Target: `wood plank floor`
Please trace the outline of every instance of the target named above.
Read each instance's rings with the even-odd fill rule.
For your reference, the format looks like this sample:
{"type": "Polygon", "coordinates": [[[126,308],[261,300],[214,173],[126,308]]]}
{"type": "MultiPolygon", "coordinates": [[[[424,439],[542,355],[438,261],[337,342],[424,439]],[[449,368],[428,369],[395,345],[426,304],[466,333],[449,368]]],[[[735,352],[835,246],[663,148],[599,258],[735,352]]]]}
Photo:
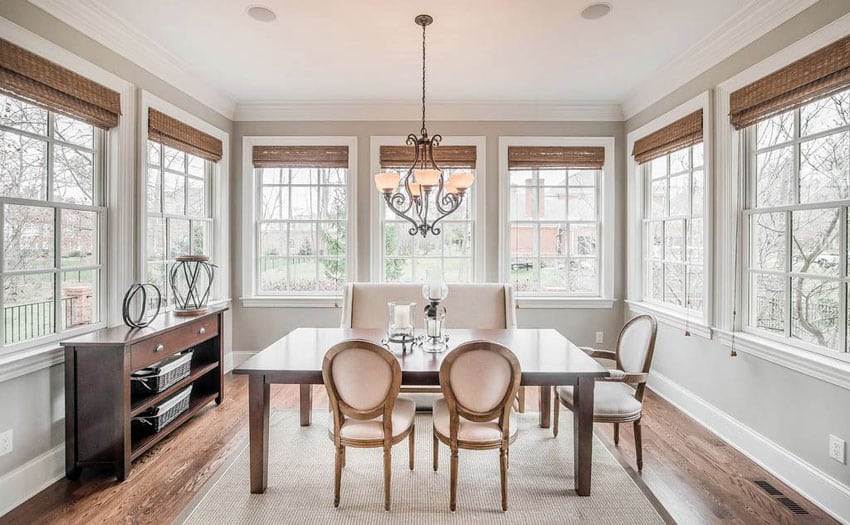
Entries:
{"type": "MultiPolygon", "coordinates": [[[[60,480],[0,519],[3,524],[77,523],[81,524],[108,523],[160,524],[172,522],[219,467],[245,446],[247,439],[247,378],[228,375],[226,379],[226,401],[220,406],[211,406],[136,462],[127,481],[118,484],[111,474],[85,469],[79,481],[60,480]]],[[[643,420],[644,468],[639,478],[678,523],[836,523],[830,517],[651,391],[647,395],[643,420]],[[808,511],[809,515],[796,515],[752,481],[765,479],[808,511]]],[[[634,470],[633,436],[630,425],[621,427],[619,448],[613,446],[613,425],[596,425],[597,434],[627,469],[634,470]]],[[[298,406],[298,386],[272,385],[272,408],[293,408],[298,406]]],[[[316,387],[314,402],[317,407],[327,404],[323,389],[316,387]]],[[[529,409],[536,409],[537,390],[528,389],[529,409]]],[[[569,412],[562,410],[561,417],[569,417],[569,412]]]]}

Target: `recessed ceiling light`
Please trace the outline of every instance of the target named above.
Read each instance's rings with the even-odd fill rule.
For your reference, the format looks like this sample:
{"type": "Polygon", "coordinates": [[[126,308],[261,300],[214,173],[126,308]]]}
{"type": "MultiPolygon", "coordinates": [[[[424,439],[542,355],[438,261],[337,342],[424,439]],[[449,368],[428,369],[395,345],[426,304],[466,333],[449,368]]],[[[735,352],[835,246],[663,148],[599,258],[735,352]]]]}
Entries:
{"type": "Polygon", "coordinates": [[[602,18],[611,12],[612,8],[611,4],[602,2],[590,4],[581,11],[581,16],[586,19],[591,20],[602,18]]]}
{"type": "Polygon", "coordinates": [[[276,19],[276,15],[270,8],[260,5],[251,5],[246,10],[248,15],[255,20],[262,22],[271,22],[276,19]]]}

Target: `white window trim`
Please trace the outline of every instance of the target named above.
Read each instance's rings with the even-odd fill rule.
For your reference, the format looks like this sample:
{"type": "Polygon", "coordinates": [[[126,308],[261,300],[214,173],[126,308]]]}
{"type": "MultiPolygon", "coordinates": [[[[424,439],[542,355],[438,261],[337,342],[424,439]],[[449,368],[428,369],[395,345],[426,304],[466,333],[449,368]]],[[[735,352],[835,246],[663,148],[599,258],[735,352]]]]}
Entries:
{"type": "MultiPolygon", "coordinates": [[[[230,290],[229,195],[229,133],[216,127],[188,112],[168,102],[145,90],[140,90],[139,99],[139,125],[137,170],[138,176],[136,185],[138,226],[137,261],[136,273],[139,282],[146,282],[147,278],[143,273],[145,262],[147,217],[146,184],[147,177],[148,125],[149,108],[153,108],[222,141],[222,159],[212,165],[212,175],[211,216],[213,221],[210,233],[212,240],[213,248],[209,261],[217,266],[213,287],[211,304],[228,304],[230,300],[230,290]]],[[[122,296],[126,286],[119,291],[122,296]]]]}
{"type": "Polygon", "coordinates": [[[653,314],[661,321],[678,328],[687,326],[690,332],[710,339],[713,307],[713,225],[715,216],[713,202],[715,172],[713,158],[712,108],[711,91],[706,91],[639,128],[627,134],[627,261],[639,261],[639,264],[627,264],[627,302],[634,310],[653,314]],[[643,219],[644,195],[645,191],[643,171],[631,154],[635,141],[701,109],[703,113],[703,127],[704,175],[705,181],[703,227],[704,254],[703,311],[690,313],[685,310],[650,301],[645,301],[643,296],[644,286],[643,219]]]}
{"type": "Polygon", "coordinates": [[[327,295],[258,295],[256,289],[256,247],[255,222],[257,214],[256,205],[256,182],[252,151],[254,146],[348,146],[348,181],[347,195],[349,240],[347,244],[347,273],[351,276],[357,276],[356,262],[357,258],[356,225],[357,211],[357,136],[244,136],[243,140],[242,157],[242,281],[242,306],[247,308],[258,307],[338,308],[342,301],[342,293],[327,295]]]}
{"type": "MultiPolygon", "coordinates": [[[[83,328],[64,334],[62,339],[97,329],[98,325],[114,326],[122,324],[121,311],[123,291],[133,278],[133,257],[126,255],[133,253],[134,165],[134,150],[135,130],[133,118],[136,111],[135,89],[132,84],[117,76],[49,41],[5,19],[0,18],[0,37],[118,92],[120,96],[121,117],[118,126],[106,132],[104,178],[106,186],[103,194],[107,208],[106,219],[108,227],[104,230],[106,250],[101,256],[106,275],[106,287],[102,292],[106,297],[106,308],[101,313],[101,324],[83,328]]],[[[55,340],[40,346],[31,346],[0,354],[0,382],[41,370],[64,362],[64,353],[55,340]]]]}
{"type": "MultiPolygon", "coordinates": [[[[443,136],[440,144],[448,146],[474,146],[476,150],[476,175],[473,187],[475,217],[474,238],[475,238],[473,255],[474,263],[472,282],[485,282],[486,258],[485,246],[486,242],[486,140],[486,136],[443,136]]],[[[386,204],[382,196],[376,189],[370,175],[369,180],[370,195],[370,247],[371,259],[370,278],[372,282],[381,282],[384,245],[382,237],[381,220],[386,204]]],[[[370,136],[370,174],[380,173],[380,146],[406,146],[406,136],[370,136]]]]}
{"type": "Polygon", "coordinates": [[[566,147],[585,146],[600,146],[604,148],[605,154],[600,187],[600,254],[600,295],[596,297],[572,297],[564,295],[548,294],[531,295],[517,294],[516,299],[519,308],[564,308],[611,309],[616,300],[613,296],[615,267],[615,241],[616,229],[615,200],[616,174],[615,149],[616,141],[614,137],[550,137],[499,136],[499,268],[498,275],[501,282],[510,282],[510,273],[507,268],[510,260],[509,200],[508,148],[516,146],[566,147]]]}
{"type": "MultiPolygon", "coordinates": [[[[850,31],[850,15],[845,15],[718,85],[715,95],[715,119],[719,124],[715,131],[717,146],[716,157],[722,176],[717,178],[717,204],[720,211],[717,220],[717,265],[721,275],[734,275],[735,279],[720,279],[716,286],[717,307],[716,312],[718,341],[737,350],[841,387],[850,389],[850,354],[835,355],[809,350],[745,330],[741,306],[742,294],[738,294],[739,305],[732,304],[736,286],[740,291],[744,273],[743,263],[736,266],[735,256],[736,220],[744,203],[738,192],[742,186],[745,173],[741,165],[748,160],[741,150],[739,134],[728,120],[731,93],[847,35],[850,31]],[[737,305],[738,314],[733,326],[732,318],[737,305]]],[[[738,254],[744,254],[744,246],[738,246],[738,254]]],[[[740,243],[745,238],[741,234],[740,243]]]]}

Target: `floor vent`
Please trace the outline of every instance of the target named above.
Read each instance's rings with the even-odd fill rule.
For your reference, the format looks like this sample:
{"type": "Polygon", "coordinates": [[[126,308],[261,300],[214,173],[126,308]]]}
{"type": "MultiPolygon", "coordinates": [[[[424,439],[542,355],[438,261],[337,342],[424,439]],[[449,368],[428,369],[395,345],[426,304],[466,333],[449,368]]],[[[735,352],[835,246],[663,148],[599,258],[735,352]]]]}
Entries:
{"type": "Polygon", "coordinates": [[[782,496],[782,493],[770,483],[764,480],[755,480],[754,483],[761,488],[767,493],[772,496],[782,496]]]}
{"type": "Polygon", "coordinates": [[[791,499],[783,495],[783,493],[769,482],[765,480],[754,480],[753,482],[768,494],[776,499],[780,503],[797,515],[809,515],[808,511],[791,499]]]}

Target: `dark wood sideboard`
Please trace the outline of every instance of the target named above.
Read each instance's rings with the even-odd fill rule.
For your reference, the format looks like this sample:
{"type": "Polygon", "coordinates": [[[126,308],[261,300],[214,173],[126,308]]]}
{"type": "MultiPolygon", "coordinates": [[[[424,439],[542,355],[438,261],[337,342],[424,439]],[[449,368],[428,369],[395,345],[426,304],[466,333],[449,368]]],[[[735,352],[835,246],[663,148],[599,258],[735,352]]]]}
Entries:
{"type": "Polygon", "coordinates": [[[132,462],[179,427],[212,401],[221,404],[224,394],[223,314],[228,307],[213,307],[203,314],[190,317],[167,313],[162,315],[149,327],[138,329],[121,326],[104,329],[61,342],[65,352],[66,458],[66,474],[69,479],[77,478],[83,466],[114,466],[118,480],[124,480],[129,474],[132,462]],[[190,348],[194,349],[189,376],[161,393],[142,396],[132,394],[130,377],[133,372],[147,367],[169,356],[190,348]],[[159,432],[137,431],[131,424],[131,419],[190,385],[193,385],[189,408],[159,432]]]}

